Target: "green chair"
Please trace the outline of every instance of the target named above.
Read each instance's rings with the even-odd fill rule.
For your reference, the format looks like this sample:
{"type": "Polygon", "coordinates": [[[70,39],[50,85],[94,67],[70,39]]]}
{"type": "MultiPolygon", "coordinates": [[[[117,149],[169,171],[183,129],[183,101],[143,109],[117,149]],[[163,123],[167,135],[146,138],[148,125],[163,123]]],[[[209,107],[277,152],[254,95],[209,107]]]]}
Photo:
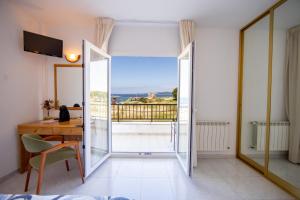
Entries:
{"type": "Polygon", "coordinates": [[[83,172],[79,148],[79,142],[77,141],[64,142],[63,136],[51,136],[43,138],[41,136],[32,134],[23,134],[22,137],[22,141],[27,152],[29,152],[30,157],[29,160],[27,176],[25,186],[25,192],[27,192],[32,168],[38,171],[38,182],[36,192],[37,194],[41,194],[40,193],[44,171],[45,166],[47,166],[60,161],[65,161],[67,170],[69,171],[69,167],[68,160],[69,159],[73,158],[77,160],[78,165],[82,181],[84,184],[83,172]],[[59,139],[60,137],[62,144],[53,145],[45,140],[59,139]]]}

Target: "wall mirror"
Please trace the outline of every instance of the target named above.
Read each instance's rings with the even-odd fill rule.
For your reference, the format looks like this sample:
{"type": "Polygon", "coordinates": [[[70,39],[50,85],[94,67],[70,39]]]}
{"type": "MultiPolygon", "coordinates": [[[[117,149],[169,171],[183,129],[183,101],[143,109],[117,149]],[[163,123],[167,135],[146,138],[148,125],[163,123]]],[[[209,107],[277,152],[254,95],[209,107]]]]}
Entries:
{"type": "Polygon", "coordinates": [[[238,120],[238,157],[250,165],[262,172],[268,178],[292,194],[299,199],[300,197],[300,11],[300,0],[281,0],[247,25],[241,29],[240,58],[239,89],[238,120]]]}
{"type": "Polygon", "coordinates": [[[243,68],[242,107],[243,112],[241,118],[242,118],[241,127],[241,152],[249,158],[261,166],[265,166],[265,152],[266,130],[265,121],[266,123],[267,103],[268,79],[268,58],[269,36],[269,23],[270,17],[267,15],[255,23],[244,32],[244,45],[243,68]]]}
{"type": "Polygon", "coordinates": [[[83,94],[83,80],[82,82],[83,70],[82,65],[78,64],[55,64],[54,67],[54,83],[55,107],[58,108],[62,105],[66,105],[69,109],[74,109],[79,110],[82,108],[83,94]]]}
{"type": "Polygon", "coordinates": [[[269,171],[300,190],[300,53],[300,0],[289,0],[274,10],[273,46],[272,69],[272,86],[271,105],[270,128],[269,157],[269,171]]]}

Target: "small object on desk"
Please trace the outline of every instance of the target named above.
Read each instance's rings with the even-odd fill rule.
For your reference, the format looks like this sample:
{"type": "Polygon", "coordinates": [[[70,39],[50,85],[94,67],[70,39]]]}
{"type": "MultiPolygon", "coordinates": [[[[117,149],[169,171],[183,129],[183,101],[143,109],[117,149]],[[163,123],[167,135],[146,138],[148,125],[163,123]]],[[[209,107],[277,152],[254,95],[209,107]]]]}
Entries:
{"type": "Polygon", "coordinates": [[[47,117],[44,117],[44,119],[50,119],[51,118],[50,115],[50,110],[54,108],[54,101],[50,99],[46,100],[45,100],[42,105],[43,105],[43,109],[46,109],[47,111],[47,117]]]}
{"type": "Polygon", "coordinates": [[[63,106],[60,106],[59,121],[60,122],[70,121],[70,115],[68,110],[66,106],[65,105],[61,105],[63,106]]]}
{"type": "Polygon", "coordinates": [[[76,103],[72,106],[75,107],[79,107],[81,106],[77,103],[76,103]]]}

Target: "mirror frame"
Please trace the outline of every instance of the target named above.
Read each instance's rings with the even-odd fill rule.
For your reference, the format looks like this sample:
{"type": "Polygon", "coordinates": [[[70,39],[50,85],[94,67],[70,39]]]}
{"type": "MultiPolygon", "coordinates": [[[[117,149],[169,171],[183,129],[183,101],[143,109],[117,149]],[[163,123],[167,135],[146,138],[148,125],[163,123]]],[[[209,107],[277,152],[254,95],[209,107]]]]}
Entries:
{"type": "MultiPolygon", "coordinates": [[[[67,68],[72,67],[80,68],[84,69],[83,68],[82,64],[54,64],[54,101],[55,109],[59,109],[58,101],[58,97],[57,95],[58,91],[57,90],[58,86],[57,79],[57,68],[64,68],[69,67],[67,68]]],[[[69,110],[82,110],[82,107],[68,107],[69,110]]]]}

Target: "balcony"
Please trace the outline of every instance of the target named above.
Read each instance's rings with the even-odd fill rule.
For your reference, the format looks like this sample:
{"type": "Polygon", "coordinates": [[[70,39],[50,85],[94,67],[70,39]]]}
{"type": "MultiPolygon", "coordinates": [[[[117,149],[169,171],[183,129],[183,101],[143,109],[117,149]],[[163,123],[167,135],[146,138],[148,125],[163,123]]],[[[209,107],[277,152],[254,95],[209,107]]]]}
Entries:
{"type": "Polygon", "coordinates": [[[112,107],[112,121],[123,122],[141,121],[150,122],[173,122],[177,120],[177,104],[113,104],[112,107]]]}
{"type": "Polygon", "coordinates": [[[112,107],[112,146],[113,152],[174,152],[174,123],[177,119],[177,104],[114,104],[112,107]]]}

